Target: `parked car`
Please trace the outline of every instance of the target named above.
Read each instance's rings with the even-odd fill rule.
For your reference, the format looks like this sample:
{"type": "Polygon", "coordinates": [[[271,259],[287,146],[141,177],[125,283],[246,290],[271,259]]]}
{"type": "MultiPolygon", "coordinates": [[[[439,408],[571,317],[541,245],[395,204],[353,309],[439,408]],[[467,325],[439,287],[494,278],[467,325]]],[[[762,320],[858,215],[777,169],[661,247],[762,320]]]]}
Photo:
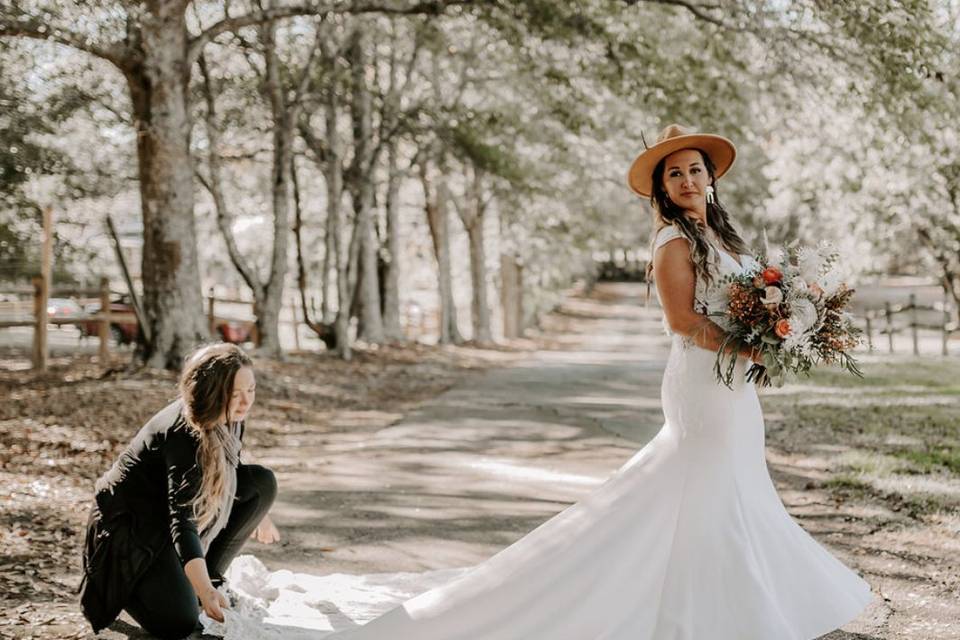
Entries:
{"type": "MultiPolygon", "coordinates": [[[[139,324],[135,321],[111,321],[110,328],[110,337],[118,344],[129,344],[137,341],[139,333],[139,324]]],[[[133,308],[126,297],[110,301],[110,313],[134,314],[133,308]]],[[[93,320],[87,320],[78,324],[82,336],[99,336],[99,321],[93,320]]],[[[86,305],[84,310],[87,315],[93,316],[100,312],[102,305],[98,302],[86,305]]]]}
{"type": "MultiPolygon", "coordinates": [[[[255,323],[251,321],[230,320],[216,317],[214,329],[221,340],[238,344],[255,340],[255,323]]],[[[114,341],[119,344],[133,343],[137,341],[139,333],[139,324],[135,321],[111,321],[110,328],[110,334],[114,341]]],[[[133,308],[128,299],[125,295],[125,297],[111,301],[110,306],[111,313],[134,314],[133,308]]],[[[99,336],[99,322],[95,320],[87,320],[79,323],[80,331],[83,336],[99,336]]],[[[100,312],[100,303],[91,303],[85,307],[86,314],[92,316],[100,312]]]]}
{"type": "Polygon", "coordinates": [[[65,318],[82,317],[84,313],[80,305],[75,300],[64,298],[49,298],[47,302],[47,311],[48,317],[58,319],[65,318]]]}
{"type": "Polygon", "coordinates": [[[236,344],[240,344],[255,340],[255,323],[250,321],[242,321],[219,319],[215,319],[215,329],[223,342],[230,342],[236,344]]]}

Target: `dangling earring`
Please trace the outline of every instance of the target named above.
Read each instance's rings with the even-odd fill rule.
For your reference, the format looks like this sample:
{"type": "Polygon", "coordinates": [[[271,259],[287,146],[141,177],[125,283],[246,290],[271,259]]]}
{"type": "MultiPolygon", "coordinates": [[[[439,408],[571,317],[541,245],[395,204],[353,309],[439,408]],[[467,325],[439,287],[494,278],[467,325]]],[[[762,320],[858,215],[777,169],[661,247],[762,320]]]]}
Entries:
{"type": "Polygon", "coordinates": [[[708,185],[705,190],[706,198],[706,203],[709,205],[715,203],[714,193],[715,191],[713,185],[708,185]]]}

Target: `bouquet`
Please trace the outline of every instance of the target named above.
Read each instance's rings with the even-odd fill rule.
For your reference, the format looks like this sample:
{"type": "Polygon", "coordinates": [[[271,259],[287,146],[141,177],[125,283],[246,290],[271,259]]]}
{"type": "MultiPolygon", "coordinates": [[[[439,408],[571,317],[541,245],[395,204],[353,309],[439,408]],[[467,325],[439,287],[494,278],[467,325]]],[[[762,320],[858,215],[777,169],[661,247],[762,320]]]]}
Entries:
{"type": "Polygon", "coordinates": [[[837,364],[861,378],[863,374],[849,351],[859,344],[861,333],[847,309],[854,291],[844,283],[837,267],[839,255],[825,243],[816,248],[790,246],[784,251],[780,260],[768,261],[765,256],[758,256],[759,268],[746,269],[743,273],[726,276],[716,284],[723,289],[724,310],[710,314],[728,333],[716,356],[715,372],[719,382],[732,388],[737,352],[727,353],[729,347],[747,345],[760,351],[762,364],[753,363],[746,373],[746,380],[763,386],[782,386],[788,373],[809,375],[811,368],[820,363],[837,364]]]}

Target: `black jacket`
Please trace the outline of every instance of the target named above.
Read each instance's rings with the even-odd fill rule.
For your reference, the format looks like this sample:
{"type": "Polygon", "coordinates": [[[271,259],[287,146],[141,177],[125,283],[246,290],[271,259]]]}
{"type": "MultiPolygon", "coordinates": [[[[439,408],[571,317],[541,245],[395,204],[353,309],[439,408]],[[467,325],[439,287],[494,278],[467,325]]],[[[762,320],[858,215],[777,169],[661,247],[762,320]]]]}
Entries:
{"type": "Polygon", "coordinates": [[[83,556],[84,577],[81,586],[81,605],[95,632],[111,624],[126,604],[138,581],[158,554],[169,544],[173,544],[182,564],[204,555],[191,504],[199,491],[202,475],[197,456],[199,442],[182,416],[182,403],[178,399],[153,416],[139,431],[108,472],[97,481],[95,500],[88,523],[83,556]]]}

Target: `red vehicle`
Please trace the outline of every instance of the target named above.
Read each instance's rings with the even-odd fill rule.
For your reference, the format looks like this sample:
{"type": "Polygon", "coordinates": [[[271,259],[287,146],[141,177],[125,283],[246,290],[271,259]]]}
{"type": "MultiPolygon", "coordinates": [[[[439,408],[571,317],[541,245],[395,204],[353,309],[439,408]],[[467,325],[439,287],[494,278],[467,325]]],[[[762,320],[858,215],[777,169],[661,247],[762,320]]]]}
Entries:
{"type": "MultiPolygon", "coordinates": [[[[240,321],[215,318],[215,330],[220,339],[226,342],[240,344],[254,340],[255,332],[255,323],[248,321],[240,321]]],[[[136,342],[139,336],[139,324],[134,321],[110,321],[110,336],[117,344],[127,344],[136,342]]],[[[120,299],[110,302],[110,313],[134,314],[134,309],[125,296],[120,299]]],[[[77,323],[82,336],[97,336],[99,332],[99,322],[95,320],[88,320],[77,323]]],[[[86,306],[84,310],[88,315],[94,315],[100,311],[100,303],[93,303],[86,306]]]]}
{"type": "Polygon", "coordinates": [[[222,341],[237,344],[254,341],[256,328],[254,322],[248,321],[240,321],[215,318],[215,329],[222,341]]]}
{"type": "MultiPolygon", "coordinates": [[[[137,342],[139,334],[139,324],[135,321],[110,321],[110,337],[118,344],[128,344],[137,342]]],[[[77,324],[82,336],[99,336],[99,322],[95,320],[86,320],[77,324]]],[[[125,298],[110,301],[110,313],[133,314],[133,308],[125,298]]],[[[84,307],[85,314],[94,315],[100,312],[101,307],[100,303],[91,303],[84,307]]]]}

